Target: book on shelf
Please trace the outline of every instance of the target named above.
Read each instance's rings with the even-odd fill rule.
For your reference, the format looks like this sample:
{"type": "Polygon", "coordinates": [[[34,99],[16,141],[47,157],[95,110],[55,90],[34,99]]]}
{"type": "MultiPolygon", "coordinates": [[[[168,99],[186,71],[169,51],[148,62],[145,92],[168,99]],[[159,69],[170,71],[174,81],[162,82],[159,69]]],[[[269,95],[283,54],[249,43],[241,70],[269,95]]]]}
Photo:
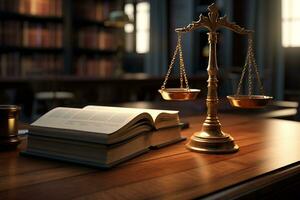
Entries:
{"type": "Polygon", "coordinates": [[[78,47],[83,48],[93,49],[106,50],[116,50],[121,44],[119,40],[118,34],[113,31],[108,31],[102,30],[96,27],[86,27],[81,29],[80,29],[78,33],[78,47]]]}
{"type": "Polygon", "coordinates": [[[63,57],[60,55],[45,55],[41,54],[23,55],[19,53],[4,53],[0,55],[0,65],[1,63],[0,72],[0,77],[27,77],[45,75],[61,74],[63,71],[63,57]]]}
{"type": "Polygon", "coordinates": [[[94,21],[103,22],[103,21],[108,19],[110,11],[115,10],[113,9],[121,9],[120,5],[118,8],[115,6],[117,5],[113,5],[113,4],[117,3],[112,1],[106,0],[100,0],[102,1],[96,0],[85,0],[84,4],[81,3],[83,2],[78,1],[76,2],[75,0],[74,7],[75,15],[79,17],[80,18],[89,20],[94,21]]]}
{"type": "Polygon", "coordinates": [[[17,21],[13,20],[7,20],[5,21],[0,21],[0,45],[13,46],[19,46],[21,43],[22,36],[21,33],[22,32],[21,27],[21,23],[17,21]]]}
{"type": "Polygon", "coordinates": [[[59,17],[62,16],[62,0],[1,0],[0,3],[0,11],[3,11],[15,13],[20,13],[25,15],[44,16],[55,16],[59,17]]]}
{"type": "Polygon", "coordinates": [[[49,23],[45,25],[33,23],[25,22],[24,21],[22,33],[23,36],[22,41],[24,47],[33,47],[54,48],[61,48],[62,46],[63,29],[61,24],[55,24],[49,23]]]}
{"type": "Polygon", "coordinates": [[[0,76],[3,77],[11,76],[15,76],[15,75],[20,73],[20,55],[17,53],[10,53],[8,54],[1,54],[0,59],[1,68],[0,69],[0,76]]]}
{"type": "Polygon", "coordinates": [[[100,77],[98,78],[110,78],[117,74],[115,74],[118,63],[117,59],[101,57],[92,58],[85,56],[79,56],[76,63],[76,74],[79,76],[100,77]]]}
{"type": "Polygon", "coordinates": [[[43,157],[78,163],[105,168],[113,166],[121,162],[148,151],[152,148],[157,148],[178,142],[184,139],[180,133],[178,111],[147,109],[125,108],[117,107],[95,106],[87,106],[81,109],[79,108],[67,108],[59,107],[50,111],[31,124],[28,136],[28,145],[23,154],[43,157]]]}
{"type": "Polygon", "coordinates": [[[61,24],[57,24],[49,23],[45,25],[35,23],[25,22],[22,25],[20,22],[13,20],[8,20],[4,21],[0,21],[0,44],[9,47],[32,47],[55,48],[61,48],[62,46],[63,29],[61,24]]]}

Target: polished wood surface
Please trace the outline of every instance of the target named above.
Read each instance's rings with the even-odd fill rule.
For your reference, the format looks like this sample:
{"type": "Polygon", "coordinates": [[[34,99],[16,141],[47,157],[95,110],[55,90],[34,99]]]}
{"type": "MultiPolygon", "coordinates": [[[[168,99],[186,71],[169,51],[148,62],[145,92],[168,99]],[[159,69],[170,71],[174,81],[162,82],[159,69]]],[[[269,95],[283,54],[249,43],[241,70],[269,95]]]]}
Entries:
{"type": "MultiPolygon", "coordinates": [[[[199,197],[210,197],[224,199],[246,195],[250,192],[254,192],[271,184],[276,185],[277,182],[284,181],[290,177],[297,177],[300,173],[300,123],[276,119],[265,119],[246,115],[226,114],[220,114],[221,122],[225,132],[230,133],[240,147],[240,151],[234,154],[216,155],[202,154],[188,151],[185,147],[183,142],[160,149],[154,150],[108,170],[102,170],[73,164],[30,157],[19,156],[19,150],[26,146],[26,139],[24,138],[19,149],[15,151],[0,152],[0,199],[125,199],[189,199],[199,197]]],[[[182,134],[188,137],[200,128],[205,116],[192,116],[183,119],[190,122],[190,128],[183,131],[182,134]]]]}

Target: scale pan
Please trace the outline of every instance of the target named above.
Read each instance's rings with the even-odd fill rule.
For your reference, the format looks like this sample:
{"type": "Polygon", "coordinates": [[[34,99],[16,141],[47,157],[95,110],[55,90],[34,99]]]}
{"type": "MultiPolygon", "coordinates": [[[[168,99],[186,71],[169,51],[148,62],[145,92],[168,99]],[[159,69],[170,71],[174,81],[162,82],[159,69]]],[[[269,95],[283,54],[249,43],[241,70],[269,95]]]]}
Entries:
{"type": "Polygon", "coordinates": [[[166,100],[182,101],[193,100],[196,98],[200,91],[199,89],[195,89],[179,88],[166,88],[168,89],[163,89],[157,90],[160,92],[163,99],[166,100]]]}
{"type": "Polygon", "coordinates": [[[267,103],[274,98],[270,96],[258,95],[233,95],[231,96],[227,96],[228,99],[230,103],[233,107],[245,108],[249,109],[262,108],[267,105],[267,103]]]}

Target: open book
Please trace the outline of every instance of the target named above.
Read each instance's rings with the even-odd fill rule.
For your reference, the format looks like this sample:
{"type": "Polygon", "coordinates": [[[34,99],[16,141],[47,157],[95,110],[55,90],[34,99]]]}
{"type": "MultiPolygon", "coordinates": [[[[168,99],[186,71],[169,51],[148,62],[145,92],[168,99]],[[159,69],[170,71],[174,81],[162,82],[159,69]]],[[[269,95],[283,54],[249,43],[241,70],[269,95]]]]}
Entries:
{"type": "Polygon", "coordinates": [[[102,167],[109,167],[140,154],[147,151],[152,147],[160,147],[183,140],[180,134],[178,111],[114,107],[98,106],[87,106],[82,109],[59,107],[50,111],[31,124],[28,136],[28,148],[22,153],[39,156],[85,164],[102,167]]]}
{"type": "Polygon", "coordinates": [[[138,134],[139,133],[167,127],[178,126],[179,122],[178,111],[147,109],[124,108],[120,107],[92,106],[87,106],[82,109],[76,108],[71,108],[59,107],[50,111],[31,124],[30,132],[40,135],[74,140],[79,139],[83,141],[100,143],[103,144],[113,144],[125,140],[138,134]]]}

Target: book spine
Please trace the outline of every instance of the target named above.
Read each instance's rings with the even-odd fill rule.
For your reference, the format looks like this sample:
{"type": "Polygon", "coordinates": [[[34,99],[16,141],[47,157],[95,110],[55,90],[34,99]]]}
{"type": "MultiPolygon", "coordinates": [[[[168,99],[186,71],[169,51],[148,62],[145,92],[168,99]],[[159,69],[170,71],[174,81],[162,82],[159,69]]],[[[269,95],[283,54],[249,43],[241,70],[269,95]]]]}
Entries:
{"type": "Polygon", "coordinates": [[[63,16],[62,15],[62,0],[55,0],[55,15],[59,17],[63,16]]]}
{"type": "Polygon", "coordinates": [[[0,21],[0,45],[3,45],[3,35],[4,31],[3,27],[3,23],[4,22],[0,21]]]}
{"type": "Polygon", "coordinates": [[[76,74],[79,76],[100,77],[98,78],[109,78],[115,75],[116,63],[114,59],[112,58],[108,58],[94,57],[80,56],[76,61],[76,74]]]}
{"type": "Polygon", "coordinates": [[[55,44],[57,45],[54,45],[58,48],[62,47],[63,34],[63,30],[61,29],[63,29],[61,24],[59,24],[56,26],[55,33],[55,40],[56,40],[55,44]]]}
{"type": "Polygon", "coordinates": [[[7,54],[2,54],[1,59],[1,73],[2,77],[6,77],[7,75],[7,64],[8,66],[7,54]]]}
{"type": "Polygon", "coordinates": [[[24,22],[23,27],[23,36],[22,41],[23,39],[23,45],[24,47],[28,47],[29,45],[29,24],[28,22],[24,22]]]}

